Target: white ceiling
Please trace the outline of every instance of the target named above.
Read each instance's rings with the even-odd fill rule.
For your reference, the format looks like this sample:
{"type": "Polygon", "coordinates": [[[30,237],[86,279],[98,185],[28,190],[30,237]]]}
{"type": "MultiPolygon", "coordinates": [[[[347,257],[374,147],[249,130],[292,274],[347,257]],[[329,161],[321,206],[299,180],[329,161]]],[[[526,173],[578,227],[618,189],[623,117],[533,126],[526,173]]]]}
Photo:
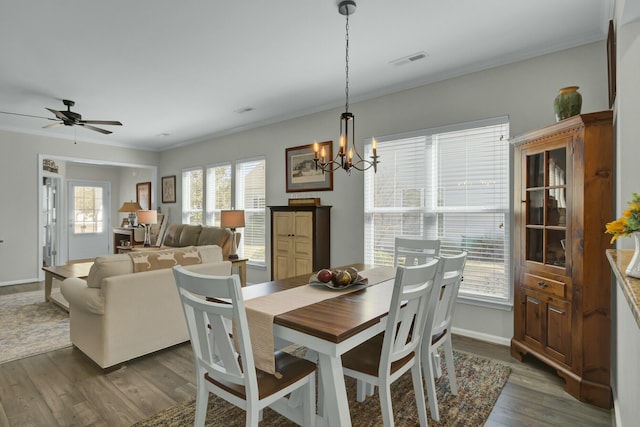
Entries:
{"type": "MultiPolygon", "coordinates": [[[[0,111],[54,117],[45,107],[63,111],[62,98],[76,101],[73,111],[83,114],[83,119],[120,120],[124,126],[101,126],[114,132],[108,136],[79,127],[41,128],[53,122],[43,119],[0,114],[0,129],[65,138],[157,150],[336,107],[344,106],[345,62],[345,18],[337,12],[337,0],[208,1],[186,0],[0,0],[0,111]],[[254,110],[238,114],[246,106],[254,110]]],[[[358,0],[358,9],[350,18],[350,103],[373,97],[535,56],[605,39],[614,0],[358,0]],[[389,62],[423,51],[428,55],[427,59],[398,66],[389,62]]]]}

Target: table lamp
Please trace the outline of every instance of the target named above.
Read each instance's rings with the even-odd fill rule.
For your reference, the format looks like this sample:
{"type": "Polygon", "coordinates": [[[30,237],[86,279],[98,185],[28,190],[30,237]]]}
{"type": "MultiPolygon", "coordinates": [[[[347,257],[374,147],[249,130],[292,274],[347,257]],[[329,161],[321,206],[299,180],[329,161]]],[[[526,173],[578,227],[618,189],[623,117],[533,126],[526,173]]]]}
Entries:
{"type": "Polygon", "coordinates": [[[130,201],[132,202],[124,202],[122,206],[118,211],[119,212],[128,212],[129,221],[130,227],[134,227],[136,218],[136,212],[140,211],[143,208],[136,202],[130,201]]]}
{"type": "Polygon", "coordinates": [[[243,227],[245,226],[245,221],[244,210],[221,210],[221,227],[231,228],[230,229],[232,232],[232,247],[229,255],[229,259],[238,259],[237,251],[236,232],[236,228],[243,227]]]}
{"type": "Polygon", "coordinates": [[[151,240],[150,225],[157,224],[157,210],[138,210],[138,223],[145,225],[145,237],[143,246],[147,247],[151,246],[151,240]]]}

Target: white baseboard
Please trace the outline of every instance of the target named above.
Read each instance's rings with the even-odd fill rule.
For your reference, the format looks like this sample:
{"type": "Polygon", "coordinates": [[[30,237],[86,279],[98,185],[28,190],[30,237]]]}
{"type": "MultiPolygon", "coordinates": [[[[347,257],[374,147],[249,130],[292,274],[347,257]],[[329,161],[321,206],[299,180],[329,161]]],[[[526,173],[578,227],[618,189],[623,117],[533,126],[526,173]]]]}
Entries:
{"type": "Polygon", "coordinates": [[[488,342],[505,346],[510,346],[510,338],[506,338],[470,330],[458,328],[452,328],[452,333],[463,336],[476,339],[482,341],[488,342]]]}
{"type": "Polygon", "coordinates": [[[612,381],[611,388],[612,386],[613,406],[614,416],[612,420],[615,424],[611,427],[622,426],[623,426],[620,413],[619,410],[617,394],[616,389],[617,389],[614,383],[612,377],[612,381]]]}
{"type": "Polygon", "coordinates": [[[43,280],[41,279],[36,278],[32,278],[30,279],[23,279],[14,281],[0,282],[0,287],[2,286],[6,286],[22,284],[29,283],[39,282],[43,280]]]}

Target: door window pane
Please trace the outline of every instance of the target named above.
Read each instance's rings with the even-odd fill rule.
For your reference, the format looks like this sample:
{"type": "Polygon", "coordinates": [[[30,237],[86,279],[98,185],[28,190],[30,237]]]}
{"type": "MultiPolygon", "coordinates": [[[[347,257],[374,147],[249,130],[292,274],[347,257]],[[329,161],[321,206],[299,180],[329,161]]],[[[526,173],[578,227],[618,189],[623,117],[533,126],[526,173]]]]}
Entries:
{"type": "Polygon", "coordinates": [[[102,203],[103,197],[103,189],[100,187],[84,186],[74,186],[74,211],[72,216],[73,224],[72,229],[75,234],[94,233],[98,233],[103,231],[103,207],[102,203]]]}

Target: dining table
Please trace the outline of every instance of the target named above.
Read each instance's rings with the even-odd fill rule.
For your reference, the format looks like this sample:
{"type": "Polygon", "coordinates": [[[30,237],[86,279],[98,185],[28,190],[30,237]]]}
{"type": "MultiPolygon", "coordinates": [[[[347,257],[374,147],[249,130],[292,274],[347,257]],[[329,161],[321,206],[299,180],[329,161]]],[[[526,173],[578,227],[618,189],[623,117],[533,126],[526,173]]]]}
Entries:
{"type": "MultiPolygon", "coordinates": [[[[306,347],[309,354],[316,355],[320,380],[318,400],[318,424],[332,426],[351,426],[351,421],[342,364],[341,355],[385,330],[387,317],[393,290],[395,271],[393,267],[358,264],[352,264],[338,268],[355,267],[366,280],[366,284],[359,284],[344,290],[336,290],[326,287],[326,292],[336,295],[315,303],[292,309],[273,316],[273,331],[274,339],[279,342],[294,343],[306,347]]],[[[251,285],[242,289],[245,304],[252,299],[268,296],[272,298],[280,292],[285,299],[288,290],[302,286],[318,286],[309,284],[311,274],[307,274],[294,277],[251,285]]]]}

